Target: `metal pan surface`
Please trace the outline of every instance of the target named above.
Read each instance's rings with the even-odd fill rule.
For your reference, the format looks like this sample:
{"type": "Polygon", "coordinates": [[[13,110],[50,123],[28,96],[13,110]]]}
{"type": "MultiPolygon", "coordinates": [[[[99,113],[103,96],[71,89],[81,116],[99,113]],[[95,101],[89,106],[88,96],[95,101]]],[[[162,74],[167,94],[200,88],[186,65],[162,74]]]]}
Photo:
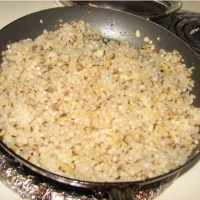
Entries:
{"type": "Polygon", "coordinates": [[[153,21],[162,19],[177,11],[181,8],[183,2],[179,1],[67,1],[63,1],[61,0],[60,3],[64,5],[70,5],[70,4],[74,5],[83,6],[87,6],[103,8],[120,11],[125,12],[143,17],[147,19],[153,20],[153,21]]]}
{"type": "MultiPolygon", "coordinates": [[[[37,12],[21,18],[4,27],[0,32],[0,51],[5,50],[8,43],[11,42],[16,42],[23,39],[30,38],[34,39],[43,32],[44,29],[53,31],[59,28],[60,18],[63,22],[67,22],[83,20],[90,23],[95,28],[100,30],[105,38],[117,40],[127,40],[137,47],[139,47],[144,44],[144,37],[149,37],[154,43],[156,48],[159,49],[163,48],[171,51],[175,49],[181,53],[187,66],[194,66],[196,67],[193,73],[192,77],[195,81],[195,85],[192,93],[196,95],[194,103],[195,106],[200,107],[200,81],[199,77],[200,73],[200,59],[190,48],[190,47],[174,35],[161,27],[151,22],[137,16],[116,11],[112,11],[107,9],[84,7],[64,7],[60,8],[55,8],[37,12]],[[138,29],[141,35],[138,39],[135,34],[138,29]],[[159,36],[160,40],[157,39],[159,36]]],[[[30,163],[17,155],[1,141],[0,143],[2,148],[19,161],[32,170],[44,176],[62,183],[68,184],[74,186],[89,188],[100,188],[127,187],[142,186],[162,180],[166,179],[179,173],[183,168],[200,155],[199,151],[200,145],[196,148],[188,159],[187,163],[184,165],[163,175],[153,178],[145,180],[132,182],[111,182],[107,183],[97,182],[91,182],[73,179],[58,175],[40,168],[30,163]]]]}

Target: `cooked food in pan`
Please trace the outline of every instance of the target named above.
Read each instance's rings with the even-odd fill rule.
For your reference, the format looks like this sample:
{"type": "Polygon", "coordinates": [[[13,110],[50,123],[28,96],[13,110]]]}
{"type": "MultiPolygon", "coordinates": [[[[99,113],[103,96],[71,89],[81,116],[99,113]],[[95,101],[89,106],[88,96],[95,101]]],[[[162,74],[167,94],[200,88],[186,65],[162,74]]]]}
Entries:
{"type": "Polygon", "coordinates": [[[35,39],[26,39],[7,45],[7,50],[2,52],[2,61],[0,75],[0,134],[5,144],[19,155],[30,162],[42,168],[61,175],[82,180],[104,182],[142,180],[160,175],[178,167],[186,162],[193,149],[198,145],[199,138],[200,110],[192,105],[195,96],[191,93],[194,83],[191,76],[194,67],[185,65],[182,57],[176,49],[171,52],[163,49],[156,49],[151,40],[146,41],[146,45],[137,48],[126,41],[105,41],[100,32],[83,21],[62,24],[58,30],[54,31],[44,30],[42,34],[35,39]]]}

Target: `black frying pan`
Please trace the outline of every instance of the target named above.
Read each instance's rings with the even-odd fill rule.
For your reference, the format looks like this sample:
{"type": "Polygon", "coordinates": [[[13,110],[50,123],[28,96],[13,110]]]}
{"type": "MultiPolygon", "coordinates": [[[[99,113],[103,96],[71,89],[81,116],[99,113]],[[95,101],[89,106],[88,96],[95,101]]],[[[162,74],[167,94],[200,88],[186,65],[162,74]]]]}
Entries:
{"type": "MultiPolygon", "coordinates": [[[[139,47],[144,43],[143,39],[147,36],[154,42],[156,48],[160,49],[162,48],[171,51],[175,49],[181,53],[187,66],[196,66],[192,76],[195,81],[195,85],[192,93],[196,95],[196,100],[194,101],[194,105],[200,107],[200,81],[199,77],[200,73],[200,61],[197,55],[182,41],[171,33],[157,25],[151,22],[139,17],[121,12],[104,9],[87,7],[64,7],[60,8],[49,9],[31,14],[19,19],[8,25],[0,31],[0,51],[5,50],[8,43],[16,42],[22,39],[30,38],[34,39],[43,32],[44,29],[51,30],[58,30],[60,18],[63,22],[67,22],[83,20],[90,23],[95,28],[100,30],[105,38],[117,40],[127,40],[137,47],[139,47]],[[138,39],[135,34],[136,30],[140,31],[141,35],[138,39]],[[160,40],[156,39],[160,36],[160,40]],[[40,23],[42,19],[43,23],[40,23]]],[[[186,164],[178,168],[160,176],[142,181],[124,182],[112,182],[107,183],[97,182],[91,182],[72,179],[62,176],[60,176],[40,168],[30,163],[17,155],[1,141],[0,143],[2,148],[27,167],[45,177],[47,177],[56,181],[73,186],[95,189],[97,191],[108,191],[110,199],[134,199],[134,197],[131,189],[141,187],[145,185],[153,184],[159,181],[165,181],[172,179],[178,175],[180,171],[200,155],[199,151],[200,145],[193,151],[186,164]],[[115,188],[121,188],[116,190],[115,188]]]]}

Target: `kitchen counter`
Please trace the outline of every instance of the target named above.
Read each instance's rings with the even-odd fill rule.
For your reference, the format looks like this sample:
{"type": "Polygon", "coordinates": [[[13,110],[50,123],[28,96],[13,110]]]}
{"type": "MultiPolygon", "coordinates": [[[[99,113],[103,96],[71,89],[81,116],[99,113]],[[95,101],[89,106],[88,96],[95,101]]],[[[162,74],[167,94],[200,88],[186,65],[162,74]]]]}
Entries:
{"type": "MultiPolygon", "coordinates": [[[[159,200],[200,200],[200,161],[196,161],[191,164],[173,184],[156,199],[159,200]]],[[[13,1],[0,1],[0,29],[7,25],[9,23],[27,14],[40,10],[54,7],[58,6],[55,1],[29,1],[23,2],[17,1],[11,2],[13,1]]],[[[21,198],[9,188],[0,181],[0,200],[20,200],[21,198]]],[[[194,2],[188,1],[190,2],[183,2],[182,10],[188,10],[198,12],[200,12],[200,2],[194,2]]]]}

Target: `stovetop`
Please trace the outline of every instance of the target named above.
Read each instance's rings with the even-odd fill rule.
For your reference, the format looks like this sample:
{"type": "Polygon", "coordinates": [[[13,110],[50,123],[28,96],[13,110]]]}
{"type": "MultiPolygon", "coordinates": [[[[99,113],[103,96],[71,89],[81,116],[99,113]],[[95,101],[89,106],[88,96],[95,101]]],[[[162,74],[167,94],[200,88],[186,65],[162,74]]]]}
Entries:
{"type": "Polygon", "coordinates": [[[200,55],[200,13],[194,12],[184,11],[182,10],[165,18],[159,21],[157,21],[155,22],[163,27],[176,35],[191,47],[196,53],[200,55]]]}
{"type": "MultiPolygon", "coordinates": [[[[197,12],[200,12],[200,2],[184,2],[182,11],[178,13],[171,15],[163,20],[155,22],[157,23],[175,34],[192,47],[196,53],[200,53],[199,46],[200,48],[200,15],[196,16],[197,12]],[[191,11],[195,11],[195,13],[186,11],[189,7],[191,11]]],[[[200,181],[200,176],[199,172],[200,168],[200,162],[195,161],[186,169],[182,173],[180,177],[163,193],[156,199],[159,200],[166,200],[170,199],[177,200],[181,199],[184,200],[193,199],[191,200],[196,200],[200,199],[199,185],[200,181]]],[[[0,12],[2,17],[0,19],[0,29],[12,21],[27,14],[40,10],[55,7],[59,5],[54,2],[56,1],[51,1],[13,2],[0,2],[0,12]]],[[[19,195],[14,194],[11,188],[6,187],[0,180],[0,192],[2,200],[18,200],[20,199],[19,195]]]]}

